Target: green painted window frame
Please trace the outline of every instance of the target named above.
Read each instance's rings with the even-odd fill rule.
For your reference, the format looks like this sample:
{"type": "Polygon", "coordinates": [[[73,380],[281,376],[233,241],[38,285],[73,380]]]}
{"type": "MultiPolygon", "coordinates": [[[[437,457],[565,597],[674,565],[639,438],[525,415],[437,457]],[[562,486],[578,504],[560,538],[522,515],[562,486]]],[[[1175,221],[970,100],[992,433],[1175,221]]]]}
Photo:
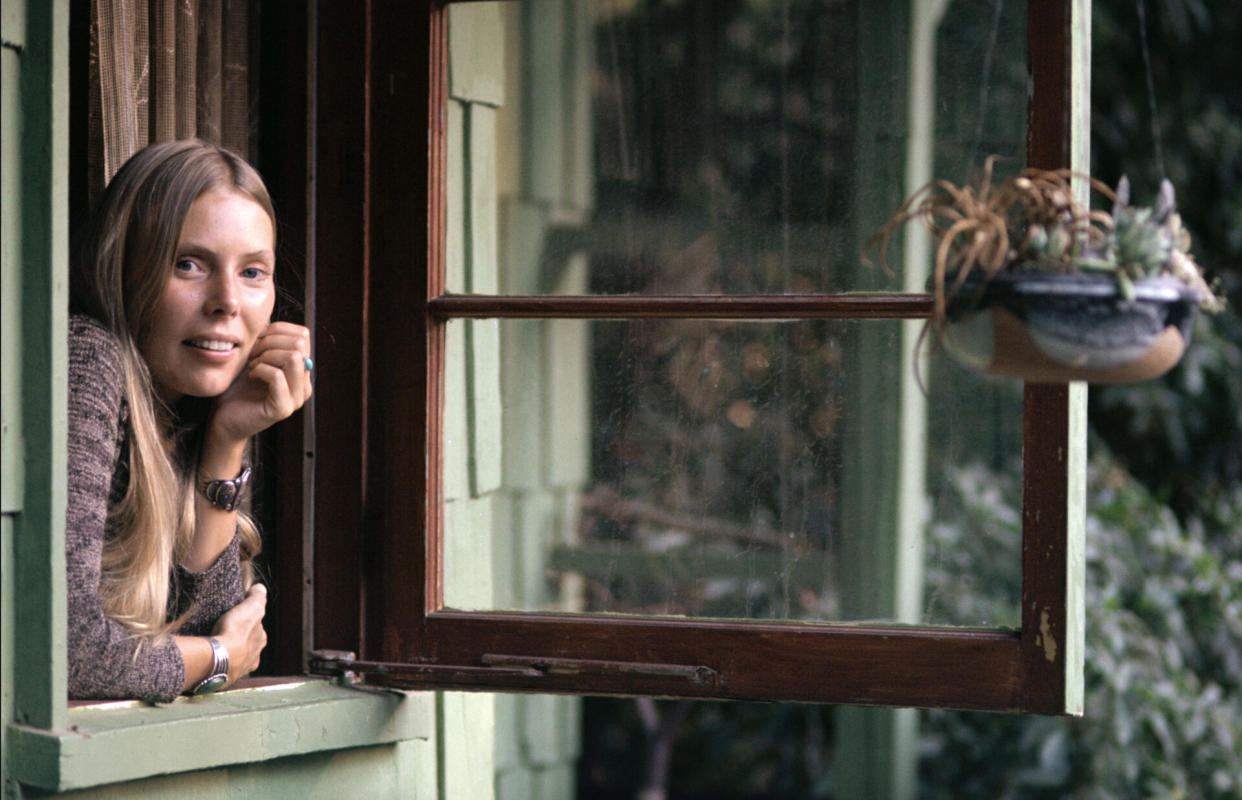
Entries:
{"type": "MultiPolygon", "coordinates": [[[[1020,630],[967,630],[928,626],[812,625],[452,611],[444,606],[442,495],[444,332],[448,320],[478,318],[617,318],[655,316],[736,317],[740,306],[729,298],[506,297],[450,294],[445,290],[447,113],[447,1],[394,10],[374,9],[368,48],[374,85],[388,88],[368,106],[370,115],[369,170],[368,313],[371,322],[365,391],[370,422],[365,465],[381,559],[367,577],[362,659],[352,667],[387,685],[584,694],[590,693],[800,701],[891,706],[930,706],[1076,715],[1082,711],[1086,386],[1075,384],[1025,386],[1022,602],[1020,630]],[[408,146],[426,125],[429,153],[408,146]],[[397,45],[383,31],[404,30],[409,37],[397,45]],[[425,205],[408,187],[427,185],[425,205]],[[807,674],[831,676],[832,680],[807,682],[807,674]]],[[[1031,3],[1028,12],[1029,70],[1033,82],[1028,121],[1028,163],[1036,167],[1086,166],[1090,10],[1086,0],[1031,3]]],[[[798,316],[809,309],[818,316],[915,318],[925,295],[755,298],[747,316],[798,316]]]]}
{"type": "Polygon", "coordinates": [[[58,792],[175,773],[218,768],[316,752],[435,738],[435,695],[371,690],[302,675],[280,682],[257,680],[242,688],[154,707],[137,701],[71,703],[67,700],[66,587],[64,548],[67,342],[70,0],[5,3],[5,131],[3,157],[5,188],[5,329],[19,332],[20,359],[8,359],[10,339],[6,334],[3,525],[3,599],[5,640],[0,648],[4,690],[4,779],[37,789],[58,792]],[[9,137],[13,118],[21,118],[21,136],[9,137]],[[20,81],[8,82],[12,72],[20,72],[20,81]]]}
{"type": "Polygon", "coordinates": [[[14,778],[24,784],[60,792],[169,774],[225,767],[290,756],[434,737],[435,699],[432,693],[371,692],[315,678],[234,690],[200,698],[181,697],[169,705],[150,706],[134,700],[76,705],[65,710],[63,727],[49,729],[15,724],[9,731],[14,778]]]}
{"type": "MultiPolygon", "coordinates": [[[[444,135],[442,127],[446,3],[425,2],[374,5],[361,40],[367,54],[367,86],[388,88],[366,97],[368,117],[357,125],[367,156],[364,267],[370,303],[356,321],[365,364],[352,398],[367,397],[366,463],[342,465],[343,471],[363,467],[371,494],[362,548],[372,557],[354,571],[345,591],[368,599],[354,626],[363,656],[398,661],[436,661],[418,685],[558,692],[669,693],[669,681],[586,677],[531,677],[526,666],[498,672],[452,656],[451,640],[516,646],[524,636],[545,643],[582,633],[663,638],[686,638],[686,629],[662,620],[599,625],[597,621],[547,621],[532,615],[463,614],[443,611],[437,476],[442,323],[461,312],[443,298],[444,135]],[[430,153],[409,145],[427,130],[430,153]]],[[[3,656],[15,723],[5,730],[12,779],[54,791],[159,774],[430,735],[434,711],[427,693],[395,698],[313,680],[279,691],[248,689],[157,708],[112,705],[70,708],[65,698],[63,498],[65,373],[68,0],[27,4],[26,40],[51,44],[23,50],[23,91],[41,91],[22,98],[24,130],[47,132],[21,139],[23,234],[21,421],[26,442],[23,496],[3,510],[14,526],[10,563],[13,645],[3,656]],[[222,744],[246,726],[286,728],[307,714],[343,731],[332,738],[300,742],[286,732],[266,741],[258,755],[237,748],[193,755],[205,740],[222,744]],[[103,769],[110,753],[146,747],[155,741],[180,753],[163,764],[151,759],[125,774],[103,769]],[[384,722],[377,726],[355,726],[369,714],[384,722]]],[[[1049,494],[1028,488],[1024,523],[1036,542],[1051,542],[1051,551],[1028,546],[1023,567],[1025,604],[1022,631],[955,634],[942,630],[823,625],[837,641],[814,669],[858,672],[870,658],[886,660],[932,653],[942,675],[971,668],[971,652],[999,653],[1006,668],[987,707],[1047,713],[1080,713],[1082,697],[1082,484],[1085,473],[1085,386],[1027,386],[1027,470],[1054,476],[1049,494]]],[[[1086,69],[1089,44],[1089,4],[1084,0],[1033,3],[1031,38],[1042,46],[1033,58],[1032,164],[1086,165],[1086,69]]],[[[895,693],[862,677],[839,685],[815,701],[979,707],[964,693],[895,693]]],[[[772,634],[761,626],[723,626],[708,622],[690,626],[690,641],[743,646],[772,634]]],[[[341,614],[317,596],[303,642],[327,643],[341,614]]],[[[351,531],[337,531],[330,541],[355,549],[351,531]]],[[[487,314],[498,315],[505,299],[493,299],[487,314]]]]}

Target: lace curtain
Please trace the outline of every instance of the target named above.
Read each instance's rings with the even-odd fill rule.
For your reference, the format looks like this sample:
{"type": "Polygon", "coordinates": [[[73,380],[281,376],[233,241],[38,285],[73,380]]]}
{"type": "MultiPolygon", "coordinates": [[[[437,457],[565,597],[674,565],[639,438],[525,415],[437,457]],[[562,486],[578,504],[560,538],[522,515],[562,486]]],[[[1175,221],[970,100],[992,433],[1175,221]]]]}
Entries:
{"type": "Polygon", "coordinates": [[[250,31],[250,0],[92,0],[89,117],[89,191],[92,201],[123,162],[150,142],[195,137],[217,142],[248,156],[250,139],[248,62],[250,31]]]}

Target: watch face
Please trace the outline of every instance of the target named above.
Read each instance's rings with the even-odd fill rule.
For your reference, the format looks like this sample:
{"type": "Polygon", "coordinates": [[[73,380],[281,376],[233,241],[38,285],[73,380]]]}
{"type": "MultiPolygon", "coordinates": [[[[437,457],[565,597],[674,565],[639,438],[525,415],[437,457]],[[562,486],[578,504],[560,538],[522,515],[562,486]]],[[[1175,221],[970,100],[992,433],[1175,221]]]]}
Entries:
{"type": "Polygon", "coordinates": [[[238,487],[235,483],[230,481],[222,484],[216,496],[216,504],[222,507],[231,508],[235,503],[238,493],[238,487]]]}
{"type": "Polygon", "coordinates": [[[227,681],[228,676],[224,673],[218,673],[207,678],[196,687],[194,691],[195,695],[215,692],[224,686],[227,681]]]}

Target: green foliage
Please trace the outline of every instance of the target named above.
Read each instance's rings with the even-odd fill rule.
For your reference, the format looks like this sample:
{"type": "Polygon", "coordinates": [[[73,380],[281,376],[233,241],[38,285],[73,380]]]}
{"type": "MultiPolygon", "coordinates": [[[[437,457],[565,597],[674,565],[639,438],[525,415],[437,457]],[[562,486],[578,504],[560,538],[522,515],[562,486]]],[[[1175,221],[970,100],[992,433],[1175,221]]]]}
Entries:
{"type": "Polygon", "coordinates": [[[1124,174],[1129,175],[1138,197],[1152,196],[1163,177],[1178,187],[1178,208],[1195,238],[1197,258],[1209,274],[1221,277],[1237,304],[1242,248],[1242,84],[1222,76],[1236,76],[1242,68],[1242,50],[1236,46],[1242,34],[1242,17],[1234,0],[1145,0],[1145,21],[1134,0],[1097,0],[1093,4],[1092,117],[1092,174],[1111,183],[1124,174]],[[1144,20],[1148,55],[1144,59],[1144,20]],[[1150,62],[1150,94],[1147,79],[1150,62]]]}
{"type": "Polygon", "coordinates": [[[1242,320],[1237,316],[1236,303],[1223,314],[1199,317],[1189,349],[1180,364],[1160,381],[1124,386],[1093,388],[1090,394],[1092,431],[1114,452],[1121,463],[1185,520],[1209,513],[1220,495],[1235,491],[1242,478],[1242,320]]]}
{"type": "Polygon", "coordinates": [[[1019,490],[1016,467],[1003,475],[977,463],[972,466],[954,469],[944,477],[938,497],[936,514],[926,541],[925,593],[926,607],[923,617],[949,624],[1019,627],[1020,562],[1021,511],[1010,500],[1019,490]],[[980,553],[992,554],[986,559],[993,569],[979,569],[980,553]]]}
{"type": "MultiPolygon", "coordinates": [[[[1213,533],[1242,519],[1242,490],[1217,496],[1204,521],[1183,524],[1136,481],[1109,461],[1092,468],[1087,543],[1086,710],[1079,720],[934,711],[925,713],[924,726],[923,796],[951,798],[964,796],[1124,798],[1141,797],[1234,798],[1242,792],[1242,546],[1213,533]]],[[[1020,538],[1015,526],[995,524],[1018,515],[1020,492],[1013,474],[968,467],[952,483],[959,495],[952,507],[961,517],[933,527],[931,545],[966,552],[983,573],[977,588],[989,591],[988,564],[1004,564],[1020,556],[1020,538]],[[970,536],[969,531],[1007,531],[1010,535],[970,536]]],[[[962,601],[957,610],[967,620],[987,595],[962,601]]],[[[929,592],[950,596],[936,574],[929,573],[929,592]]],[[[991,602],[1010,602],[992,589],[991,602]]]]}
{"type": "Polygon", "coordinates": [[[585,707],[584,730],[592,757],[583,763],[579,795],[594,800],[634,800],[651,780],[651,765],[656,747],[669,746],[668,797],[678,800],[721,800],[725,798],[793,798],[821,800],[832,797],[830,760],[834,717],[832,707],[787,703],[771,704],[732,702],[650,701],[665,738],[645,734],[637,701],[620,698],[590,698],[585,707]]]}
{"type": "MultiPolygon", "coordinates": [[[[1193,238],[1196,260],[1230,298],[1225,314],[1200,317],[1187,356],[1164,379],[1133,386],[1091,387],[1092,450],[1111,452],[1092,472],[1087,543],[1086,711],[1082,719],[929,711],[922,718],[921,794],[925,798],[1242,798],[1242,334],[1242,91],[1242,18],[1235,0],[1144,0],[1145,21],[1135,0],[1093,0],[1092,173],[1109,183],[1129,174],[1136,197],[1152,197],[1166,176],[1179,188],[1178,208],[1193,238]]],[[[675,737],[670,783],[673,797],[823,797],[831,794],[831,709],[811,707],[695,704],[675,737]]],[[[1017,444],[994,443],[992,467],[962,467],[938,482],[936,523],[928,535],[927,617],[967,624],[1016,624],[1020,494],[1016,470],[1001,468],[1017,444]]],[[[736,218],[737,199],[768,198],[765,208],[777,208],[773,133],[760,114],[736,107],[755,93],[738,89],[726,97],[730,118],[755,120],[720,146],[719,166],[699,170],[697,158],[668,159],[658,166],[713,212],[736,218]],[[722,170],[739,189],[723,195],[717,188],[722,170]]],[[[1026,92],[1025,62],[997,57],[998,76],[980,97],[978,84],[965,79],[940,87],[938,101],[954,113],[937,113],[937,162],[977,166],[981,153],[1010,151],[1023,116],[989,111],[1016,106],[1009,94],[1026,92]]],[[[634,797],[642,748],[631,700],[591,700],[585,735],[606,740],[597,759],[583,758],[583,785],[596,797],[634,797]]],[[[849,209],[848,165],[825,146],[819,156],[798,157],[813,191],[793,194],[790,209],[795,219],[836,218],[849,209]]],[[[717,39],[712,63],[725,66],[731,87],[745,87],[766,68],[763,47],[744,59],[733,49],[741,33],[762,42],[774,41],[778,31],[749,24],[717,39]]],[[[955,2],[941,32],[966,28],[969,40],[986,43],[992,22],[1003,17],[1020,26],[1025,16],[1017,4],[955,2]]],[[[643,103],[682,94],[697,73],[682,63],[649,58],[631,95],[643,103]]],[[[848,144],[850,107],[808,95],[809,108],[832,108],[803,133],[809,151],[828,141],[848,144]]],[[[966,58],[961,48],[941,42],[938,71],[976,70],[992,58],[966,58]]],[[[658,28],[686,38],[661,51],[674,61],[688,51],[692,30],[662,18],[658,28]]],[[[792,60],[805,75],[820,69],[807,57],[837,50],[823,46],[795,52],[792,60]]],[[[700,4],[705,20],[724,19],[739,4],[700,4]]],[[[793,30],[812,23],[798,5],[793,30]]],[[[833,20],[829,32],[849,32],[848,20],[833,20]]],[[[691,109],[685,120],[707,119],[706,109],[691,109]]],[[[656,4],[672,15],[685,3],[656,4]]],[[[622,169],[604,170],[602,188],[622,169]]],[[[976,401],[995,389],[980,385],[976,401]]],[[[974,378],[952,375],[954,385],[974,378]]]]}
{"type": "Polygon", "coordinates": [[[1194,238],[1196,259],[1230,301],[1224,313],[1199,322],[1191,346],[1181,364],[1163,379],[1139,385],[1093,388],[1091,395],[1092,429],[1123,463],[1185,522],[1211,509],[1217,496],[1242,482],[1242,291],[1242,82],[1218,78],[1242,72],[1242,19],[1235,0],[1146,0],[1144,21],[1134,0],[1098,0],[1093,4],[1092,173],[1108,181],[1128,173],[1138,196],[1146,196],[1165,176],[1179,187],[1178,208],[1194,238]],[[1145,21],[1148,57],[1144,59],[1142,26],[1145,21]],[[1150,92],[1146,78],[1150,62],[1150,92]]]}

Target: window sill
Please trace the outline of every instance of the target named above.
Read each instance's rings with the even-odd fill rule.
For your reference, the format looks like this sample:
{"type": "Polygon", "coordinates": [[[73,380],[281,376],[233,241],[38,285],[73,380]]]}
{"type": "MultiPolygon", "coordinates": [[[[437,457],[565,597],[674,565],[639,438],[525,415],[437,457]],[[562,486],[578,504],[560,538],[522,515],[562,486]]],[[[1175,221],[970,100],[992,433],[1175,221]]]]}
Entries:
{"type": "Polygon", "coordinates": [[[58,792],[160,775],[266,760],[285,756],[430,737],[435,726],[433,694],[359,690],[312,678],[292,682],[241,688],[202,698],[180,698],[170,705],[154,707],[131,700],[77,705],[68,709],[66,730],[47,730],[11,725],[13,778],[25,784],[58,792]]]}

